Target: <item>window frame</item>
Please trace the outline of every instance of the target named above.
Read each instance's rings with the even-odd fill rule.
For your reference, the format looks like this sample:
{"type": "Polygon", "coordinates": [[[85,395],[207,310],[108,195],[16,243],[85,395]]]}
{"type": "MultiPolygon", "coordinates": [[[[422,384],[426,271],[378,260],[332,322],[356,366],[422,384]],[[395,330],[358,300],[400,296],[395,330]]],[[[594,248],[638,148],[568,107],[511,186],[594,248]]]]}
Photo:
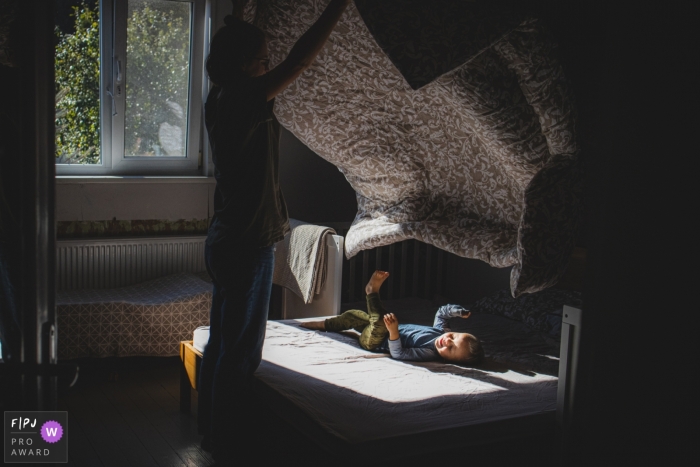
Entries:
{"type": "Polygon", "coordinates": [[[166,0],[191,4],[189,81],[187,123],[184,135],[186,142],[186,156],[160,156],[124,157],[124,135],[126,64],[127,0],[99,0],[100,18],[100,144],[101,164],[56,164],[56,175],[86,176],[123,175],[134,176],[143,175],[197,176],[202,174],[203,165],[202,158],[202,134],[204,87],[207,82],[204,69],[204,58],[208,48],[208,28],[210,24],[210,13],[209,0],[166,0]]]}

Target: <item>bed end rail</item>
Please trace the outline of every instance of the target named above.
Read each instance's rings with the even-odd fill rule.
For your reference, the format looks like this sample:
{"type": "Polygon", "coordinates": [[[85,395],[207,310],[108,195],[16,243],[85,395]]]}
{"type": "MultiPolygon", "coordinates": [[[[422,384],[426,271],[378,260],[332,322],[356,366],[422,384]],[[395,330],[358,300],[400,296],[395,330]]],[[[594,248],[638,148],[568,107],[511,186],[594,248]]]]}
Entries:
{"type": "Polygon", "coordinates": [[[572,422],[575,397],[576,379],[578,374],[582,313],[581,309],[564,305],[562,315],[559,373],[557,396],[557,405],[556,418],[561,438],[562,455],[566,455],[572,432],[572,422]]]}

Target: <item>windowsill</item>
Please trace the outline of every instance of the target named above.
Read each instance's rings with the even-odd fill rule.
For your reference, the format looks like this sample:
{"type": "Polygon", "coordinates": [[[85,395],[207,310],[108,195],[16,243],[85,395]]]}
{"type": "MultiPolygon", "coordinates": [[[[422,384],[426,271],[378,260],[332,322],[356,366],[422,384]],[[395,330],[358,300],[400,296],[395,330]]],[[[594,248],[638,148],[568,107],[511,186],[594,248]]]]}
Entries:
{"type": "Polygon", "coordinates": [[[97,176],[93,175],[87,176],[63,175],[56,175],[56,184],[93,184],[114,183],[137,184],[171,183],[216,184],[214,177],[200,176],[97,176]]]}

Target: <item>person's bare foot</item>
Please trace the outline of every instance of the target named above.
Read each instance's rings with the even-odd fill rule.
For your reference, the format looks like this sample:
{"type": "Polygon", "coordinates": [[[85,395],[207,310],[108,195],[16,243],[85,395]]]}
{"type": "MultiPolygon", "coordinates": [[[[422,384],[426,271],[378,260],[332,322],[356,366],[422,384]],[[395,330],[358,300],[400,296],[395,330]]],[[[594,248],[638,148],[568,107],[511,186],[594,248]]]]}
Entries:
{"type": "Polygon", "coordinates": [[[372,293],[379,293],[381,286],[385,280],[389,277],[389,272],[383,271],[378,270],[374,272],[365,288],[366,294],[368,295],[372,293]]]}
{"type": "Polygon", "coordinates": [[[316,321],[304,322],[300,323],[300,326],[307,329],[314,330],[318,330],[325,331],[325,320],[321,320],[323,321],[316,321]]]}

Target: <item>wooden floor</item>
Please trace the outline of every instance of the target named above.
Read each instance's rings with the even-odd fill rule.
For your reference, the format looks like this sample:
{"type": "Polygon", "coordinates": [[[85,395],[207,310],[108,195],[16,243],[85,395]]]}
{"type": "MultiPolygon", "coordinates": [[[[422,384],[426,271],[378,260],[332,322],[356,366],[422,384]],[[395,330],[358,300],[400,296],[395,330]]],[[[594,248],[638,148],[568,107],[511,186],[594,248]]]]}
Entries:
{"type": "Polygon", "coordinates": [[[58,410],[67,410],[69,419],[69,465],[90,467],[161,466],[208,466],[214,464],[210,455],[200,449],[194,414],[182,414],[179,410],[179,357],[167,358],[125,358],[116,360],[86,361],[80,362],[80,376],[75,386],[59,394],[58,410]]]}
{"type": "MultiPolygon", "coordinates": [[[[343,466],[343,453],[329,454],[290,428],[272,413],[262,407],[259,419],[250,427],[256,441],[246,443],[242,449],[240,461],[229,464],[216,464],[209,454],[200,449],[196,423],[196,392],[192,398],[192,413],[184,414],[179,411],[179,357],[166,358],[127,358],[80,361],[80,377],[75,387],[59,392],[59,410],[68,410],[69,424],[69,466],[101,467],[180,466],[197,467],[229,465],[272,465],[343,466]]],[[[396,463],[382,462],[381,467],[414,465],[439,461],[453,462],[460,458],[471,466],[534,465],[541,467],[552,467],[556,465],[556,442],[535,438],[456,450],[448,446],[437,447],[440,452],[407,459],[398,459],[396,463]]],[[[374,465],[368,460],[364,466],[374,465]]]]}

